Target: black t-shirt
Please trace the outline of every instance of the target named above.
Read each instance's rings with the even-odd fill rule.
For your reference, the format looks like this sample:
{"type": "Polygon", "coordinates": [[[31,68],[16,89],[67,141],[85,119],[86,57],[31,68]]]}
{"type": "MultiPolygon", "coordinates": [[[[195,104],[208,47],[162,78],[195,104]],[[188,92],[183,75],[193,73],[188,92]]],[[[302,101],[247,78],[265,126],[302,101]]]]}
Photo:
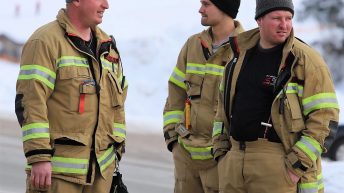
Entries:
{"type": "MultiPolygon", "coordinates": [[[[260,47],[258,43],[251,51],[246,61],[243,65],[237,81],[236,92],[233,103],[231,126],[231,134],[234,139],[240,141],[252,141],[257,140],[258,137],[262,137],[266,126],[262,126],[260,122],[268,122],[271,112],[271,107],[273,100],[273,92],[274,84],[276,80],[282,56],[283,44],[270,49],[264,49],[260,47]]],[[[268,132],[274,132],[273,135],[277,136],[273,129],[271,127],[268,132]]]]}

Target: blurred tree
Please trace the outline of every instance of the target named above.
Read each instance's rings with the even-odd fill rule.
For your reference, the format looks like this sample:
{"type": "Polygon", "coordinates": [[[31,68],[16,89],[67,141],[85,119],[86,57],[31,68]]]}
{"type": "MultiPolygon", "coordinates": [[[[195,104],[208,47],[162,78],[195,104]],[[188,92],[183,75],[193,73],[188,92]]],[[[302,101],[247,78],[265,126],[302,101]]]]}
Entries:
{"type": "Polygon", "coordinates": [[[303,9],[298,11],[297,19],[300,21],[303,21],[307,19],[314,19],[318,23],[320,28],[327,32],[322,34],[317,40],[311,44],[317,47],[321,50],[323,56],[331,69],[334,80],[337,83],[341,82],[344,78],[343,73],[344,75],[344,0],[302,0],[303,9]]]}

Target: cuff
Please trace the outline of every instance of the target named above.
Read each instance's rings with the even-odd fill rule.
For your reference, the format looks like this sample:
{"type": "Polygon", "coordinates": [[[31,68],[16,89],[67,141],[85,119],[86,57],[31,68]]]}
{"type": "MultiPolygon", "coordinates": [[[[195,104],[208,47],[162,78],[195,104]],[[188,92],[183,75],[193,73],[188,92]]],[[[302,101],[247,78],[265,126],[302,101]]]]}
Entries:
{"type": "Polygon", "coordinates": [[[302,177],[306,171],[307,171],[309,167],[305,166],[294,151],[293,151],[286,155],[286,157],[285,162],[288,169],[292,172],[299,177],[302,177]]]}

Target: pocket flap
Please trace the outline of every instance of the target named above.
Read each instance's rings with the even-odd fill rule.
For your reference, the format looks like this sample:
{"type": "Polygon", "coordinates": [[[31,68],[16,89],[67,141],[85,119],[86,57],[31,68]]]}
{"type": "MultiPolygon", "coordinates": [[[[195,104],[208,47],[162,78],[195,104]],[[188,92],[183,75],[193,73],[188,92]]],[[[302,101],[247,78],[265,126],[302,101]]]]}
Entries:
{"type": "Polygon", "coordinates": [[[188,96],[200,96],[201,94],[202,86],[203,82],[203,78],[202,76],[192,75],[187,74],[186,77],[186,82],[188,86],[187,92],[188,96]]]}
{"type": "Polygon", "coordinates": [[[113,72],[109,71],[108,75],[110,79],[110,80],[115,87],[116,85],[116,89],[117,87],[118,92],[122,94],[123,92],[120,82],[116,76],[113,72]]]}
{"type": "Polygon", "coordinates": [[[74,135],[76,136],[61,134],[51,134],[51,136],[53,140],[54,144],[68,145],[81,146],[87,146],[88,144],[88,138],[83,135],[77,134],[74,135]]]}
{"type": "Polygon", "coordinates": [[[71,79],[80,77],[84,77],[85,78],[90,77],[90,73],[88,68],[84,67],[61,67],[63,68],[59,68],[58,74],[60,79],[71,79]]]}

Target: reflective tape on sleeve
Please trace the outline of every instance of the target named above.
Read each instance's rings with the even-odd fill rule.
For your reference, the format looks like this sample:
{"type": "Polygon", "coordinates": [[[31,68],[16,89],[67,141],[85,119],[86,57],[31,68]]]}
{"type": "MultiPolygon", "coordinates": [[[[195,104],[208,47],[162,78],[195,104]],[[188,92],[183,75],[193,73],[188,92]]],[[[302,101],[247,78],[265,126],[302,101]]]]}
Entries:
{"type": "Polygon", "coordinates": [[[336,94],[334,93],[322,93],[306,98],[302,101],[303,105],[304,111],[303,110],[304,115],[307,115],[311,112],[315,110],[317,110],[325,108],[334,108],[339,109],[338,100],[337,102],[336,94]]]}
{"type": "Polygon", "coordinates": [[[110,147],[110,148],[105,151],[103,155],[99,157],[97,161],[98,161],[99,166],[101,170],[102,171],[103,171],[115,160],[116,156],[115,151],[113,146],[110,147]]]}
{"type": "Polygon", "coordinates": [[[55,85],[56,75],[56,73],[49,69],[45,67],[38,65],[24,65],[20,67],[20,71],[19,75],[18,80],[34,80],[32,79],[38,80],[44,84],[49,88],[53,90],[55,85]]]}
{"type": "Polygon", "coordinates": [[[113,135],[120,137],[123,137],[121,138],[126,139],[126,128],[124,124],[116,123],[114,123],[113,128],[113,135]]]}
{"type": "Polygon", "coordinates": [[[182,111],[175,110],[177,111],[169,111],[165,113],[164,114],[163,119],[164,117],[164,127],[169,124],[175,124],[181,121],[182,118],[184,114],[184,112],[182,111]]]}
{"type": "Polygon", "coordinates": [[[306,136],[302,136],[300,140],[296,143],[296,146],[300,149],[306,154],[307,154],[309,158],[313,161],[317,161],[315,160],[321,155],[322,151],[320,144],[314,139],[310,137],[306,136]]]}
{"type": "Polygon", "coordinates": [[[211,152],[213,146],[203,147],[193,147],[185,145],[180,138],[178,138],[178,142],[188,151],[192,159],[197,160],[203,160],[212,159],[213,157],[212,153],[211,152]]]}
{"type": "Polygon", "coordinates": [[[22,140],[25,141],[32,139],[41,138],[50,138],[49,128],[49,124],[47,123],[32,123],[30,124],[24,125],[22,128],[22,140]]]}
{"type": "Polygon", "coordinates": [[[183,89],[186,89],[186,85],[184,81],[185,81],[185,73],[184,73],[176,67],[175,67],[173,71],[171,76],[170,77],[169,81],[173,83],[179,87],[183,89]]]}
{"type": "Polygon", "coordinates": [[[302,183],[298,184],[298,193],[318,193],[318,183],[316,182],[312,182],[314,183],[302,183]]]}

